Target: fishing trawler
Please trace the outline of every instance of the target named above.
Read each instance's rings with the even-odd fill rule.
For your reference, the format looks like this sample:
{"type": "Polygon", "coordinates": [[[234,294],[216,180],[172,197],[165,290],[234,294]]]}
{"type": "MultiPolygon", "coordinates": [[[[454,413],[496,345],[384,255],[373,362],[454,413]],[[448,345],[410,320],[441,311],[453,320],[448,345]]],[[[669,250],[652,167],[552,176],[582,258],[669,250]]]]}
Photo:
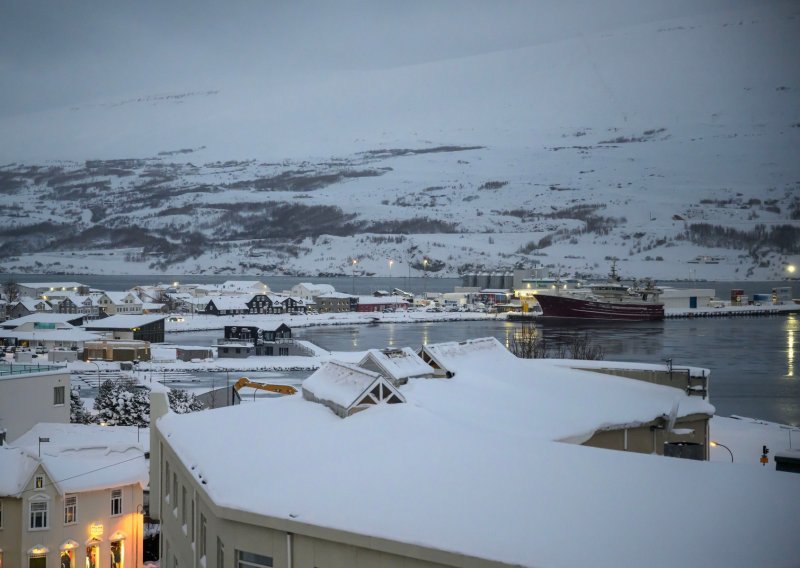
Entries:
{"type": "Polygon", "coordinates": [[[664,304],[660,300],[661,289],[657,288],[651,279],[646,279],[639,283],[635,281],[632,286],[623,285],[613,262],[607,282],[598,284],[590,284],[580,289],[570,290],[561,290],[557,288],[551,292],[544,292],[533,294],[542,310],[542,318],[569,318],[632,321],[664,320],[664,304]]]}

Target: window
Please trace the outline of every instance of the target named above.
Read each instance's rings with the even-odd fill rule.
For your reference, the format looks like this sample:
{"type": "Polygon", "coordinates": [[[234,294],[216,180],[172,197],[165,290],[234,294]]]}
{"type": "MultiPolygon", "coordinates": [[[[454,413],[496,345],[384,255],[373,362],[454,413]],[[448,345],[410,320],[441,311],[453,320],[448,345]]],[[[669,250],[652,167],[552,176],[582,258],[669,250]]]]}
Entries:
{"type": "Polygon", "coordinates": [[[177,516],[178,502],[179,497],[178,488],[178,482],[177,473],[173,472],[173,480],[172,478],[173,489],[172,493],[174,496],[175,502],[173,512],[174,515],[177,516]]]}
{"type": "Polygon", "coordinates": [[[224,568],[224,545],[220,538],[217,538],[217,550],[216,554],[217,558],[217,563],[216,568],[224,568]]]}
{"type": "Polygon", "coordinates": [[[182,488],[182,499],[181,518],[181,522],[184,527],[187,523],[187,490],[184,485],[182,488]]]}
{"type": "Polygon", "coordinates": [[[29,529],[32,530],[48,529],[48,505],[47,501],[32,501],[30,504],[30,510],[29,529]]]}
{"type": "Polygon", "coordinates": [[[77,522],[77,495],[66,495],[64,501],[64,524],[68,525],[73,524],[77,522]]]}
{"type": "Polygon", "coordinates": [[[169,462],[165,462],[165,473],[164,478],[166,481],[164,489],[164,498],[167,503],[170,499],[170,486],[169,482],[170,476],[170,467],[169,462]]]}
{"type": "Polygon", "coordinates": [[[191,542],[194,543],[195,541],[195,503],[193,499],[191,502],[191,515],[190,519],[191,523],[191,542]]]}
{"type": "Polygon", "coordinates": [[[260,555],[258,554],[237,550],[237,568],[261,568],[266,567],[268,568],[273,566],[273,561],[272,557],[260,555]]]}
{"type": "Polygon", "coordinates": [[[53,405],[65,405],[65,386],[55,386],[54,389],[54,400],[53,405]]]}
{"type": "Polygon", "coordinates": [[[122,492],[121,488],[116,490],[112,490],[111,495],[111,516],[117,516],[122,514],[122,492]]]}
{"type": "Polygon", "coordinates": [[[289,354],[289,349],[284,347],[280,347],[279,350],[279,356],[288,356],[289,354]]]}
{"type": "Polygon", "coordinates": [[[201,557],[205,557],[207,552],[206,539],[207,534],[206,519],[202,513],[200,516],[200,535],[199,552],[201,557]]]}
{"type": "Polygon", "coordinates": [[[44,476],[40,475],[36,475],[38,476],[35,476],[35,480],[34,485],[35,489],[43,489],[44,487],[44,476]]]}

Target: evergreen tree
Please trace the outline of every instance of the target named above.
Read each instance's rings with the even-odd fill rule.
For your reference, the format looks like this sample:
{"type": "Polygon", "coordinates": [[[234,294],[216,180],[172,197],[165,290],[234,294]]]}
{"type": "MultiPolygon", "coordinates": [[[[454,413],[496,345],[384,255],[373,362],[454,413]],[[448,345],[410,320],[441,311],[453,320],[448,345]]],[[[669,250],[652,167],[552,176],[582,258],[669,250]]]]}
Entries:
{"type": "Polygon", "coordinates": [[[171,389],[168,393],[169,404],[172,411],[176,413],[181,414],[198,411],[203,409],[203,403],[197,399],[195,395],[183,389],[171,389]]]}
{"type": "Polygon", "coordinates": [[[100,387],[94,405],[95,411],[97,409],[96,422],[111,425],[134,425],[142,427],[149,427],[149,391],[144,388],[140,388],[132,381],[120,381],[114,382],[108,379],[100,387]]]}
{"type": "Polygon", "coordinates": [[[88,424],[92,422],[93,418],[90,412],[85,407],[80,397],[79,390],[77,389],[70,389],[70,414],[71,412],[70,423],[88,424]]]}

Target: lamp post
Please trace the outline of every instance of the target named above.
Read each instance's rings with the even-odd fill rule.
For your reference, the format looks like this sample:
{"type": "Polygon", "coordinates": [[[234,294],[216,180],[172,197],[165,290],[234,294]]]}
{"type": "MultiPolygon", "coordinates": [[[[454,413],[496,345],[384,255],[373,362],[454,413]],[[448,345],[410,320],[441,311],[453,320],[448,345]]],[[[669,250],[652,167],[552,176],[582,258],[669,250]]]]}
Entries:
{"type": "Polygon", "coordinates": [[[355,267],[357,263],[358,262],[356,258],[352,258],[352,294],[355,295],[355,267]]]}
{"type": "Polygon", "coordinates": [[[427,286],[427,269],[428,259],[424,257],[423,262],[423,300],[427,299],[426,298],[427,286]]]}
{"type": "Polygon", "coordinates": [[[724,448],[729,452],[731,459],[732,464],[734,461],[733,455],[731,449],[726,446],[722,444],[715,441],[710,441],[709,444],[711,447],[715,447],[719,446],[724,448]]]}
{"type": "Polygon", "coordinates": [[[390,285],[391,283],[392,271],[392,267],[394,263],[395,262],[391,259],[389,259],[388,262],[389,271],[390,285]]]}
{"type": "Polygon", "coordinates": [[[92,360],[87,361],[93,364],[96,366],[97,370],[97,385],[95,386],[99,387],[100,385],[100,367],[98,363],[92,360]]]}

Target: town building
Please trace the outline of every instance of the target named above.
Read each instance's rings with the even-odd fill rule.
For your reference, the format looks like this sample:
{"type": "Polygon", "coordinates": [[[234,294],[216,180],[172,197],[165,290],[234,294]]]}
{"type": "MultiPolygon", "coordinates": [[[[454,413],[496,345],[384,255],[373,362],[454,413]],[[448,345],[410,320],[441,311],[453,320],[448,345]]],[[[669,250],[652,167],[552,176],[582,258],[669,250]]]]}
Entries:
{"type": "Polygon", "coordinates": [[[4,568],[137,568],[143,564],[143,490],[148,482],[148,469],[143,448],[130,428],[119,430],[115,428],[92,425],[41,423],[12,443],[0,446],[0,523],[0,565],[4,568]]]}
{"type": "Polygon", "coordinates": [[[100,332],[108,339],[146,341],[152,343],[164,343],[164,321],[167,317],[163,315],[115,315],[89,323],[83,326],[87,331],[100,332]]]}
{"type": "Polygon", "coordinates": [[[305,382],[302,394],[184,415],[170,413],[165,394],[152,393],[152,435],[151,515],[161,520],[161,563],[166,566],[220,568],[224,566],[363,567],[398,566],[509,566],[780,565],[800,552],[794,531],[764,528],[764,518],[774,527],[797,527],[795,502],[785,497],[797,492],[795,475],[664,457],[636,447],[607,450],[597,437],[610,425],[632,429],[658,421],[659,436],[679,440],[702,439],[703,433],[675,427],[680,418],[714,413],[707,399],[680,388],[608,374],[584,361],[580,370],[553,361],[516,359],[493,338],[456,343],[433,344],[427,352],[452,378],[412,378],[397,388],[382,375],[350,363],[330,362],[305,382]],[[261,432],[268,436],[269,446],[255,445],[261,432]],[[746,533],[760,542],[753,548],[752,540],[729,537],[746,533]],[[724,505],[725,516],[717,516],[711,504],[724,505]],[[708,546],[723,539],[725,547],[708,546]],[[403,398],[390,404],[395,392],[403,398]]]}
{"type": "Polygon", "coordinates": [[[85,295],[89,294],[89,286],[76,282],[23,282],[17,284],[19,296],[25,296],[31,298],[39,298],[43,296],[58,296],[67,293],[85,295]]]}

